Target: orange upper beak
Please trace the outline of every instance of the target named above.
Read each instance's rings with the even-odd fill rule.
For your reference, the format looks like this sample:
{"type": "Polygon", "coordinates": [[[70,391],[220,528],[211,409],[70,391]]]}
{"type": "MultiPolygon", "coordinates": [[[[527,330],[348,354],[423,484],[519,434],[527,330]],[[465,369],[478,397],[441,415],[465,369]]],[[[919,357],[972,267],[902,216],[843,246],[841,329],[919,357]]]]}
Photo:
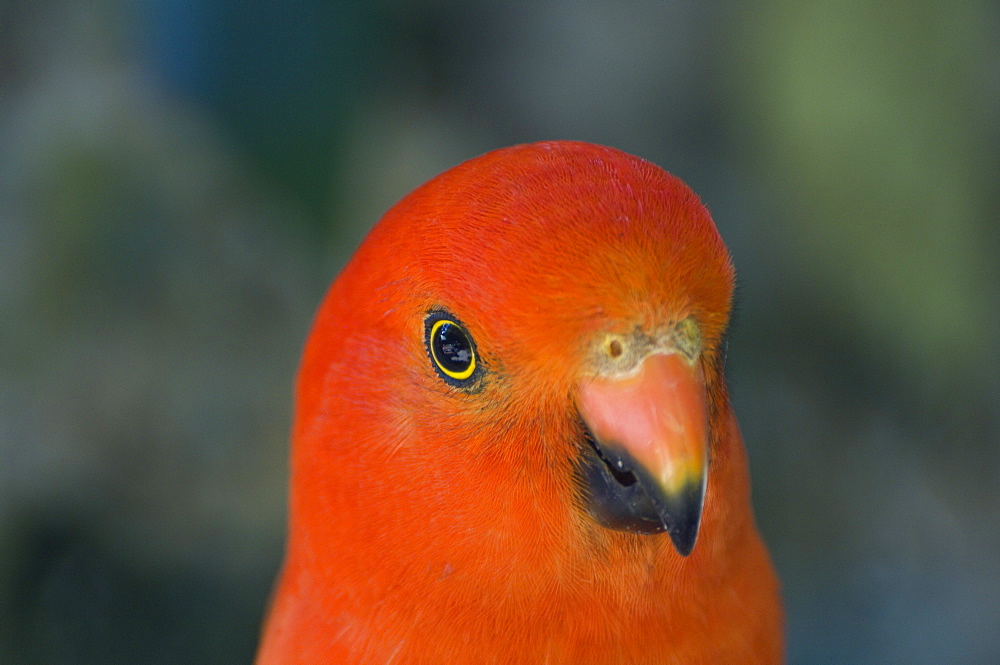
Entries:
{"type": "MultiPolygon", "coordinates": [[[[668,532],[677,551],[685,556],[692,552],[698,533],[707,480],[709,424],[706,386],[700,362],[691,363],[682,354],[657,352],[645,357],[635,372],[623,377],[597,377],[582,382],[579,394],[580,413],[605,463],[617,468],[618,473],[631,473],[648,498],[634,504],[649,503],[662,528],[668,532]]],[[[628,525],[607,524],[612,527],[633,529],[628,525]]]]}

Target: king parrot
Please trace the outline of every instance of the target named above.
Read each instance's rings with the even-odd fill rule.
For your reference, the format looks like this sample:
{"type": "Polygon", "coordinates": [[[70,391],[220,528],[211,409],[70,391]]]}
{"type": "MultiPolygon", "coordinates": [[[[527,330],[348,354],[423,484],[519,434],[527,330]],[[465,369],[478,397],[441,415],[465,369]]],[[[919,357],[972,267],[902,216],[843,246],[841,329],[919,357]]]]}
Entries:
{"type": "Polygon", "coordinates": [[[256,664],[641,664],[771,664],[783,661],[783,621],[778,582],[752,513],[746,452],[726,390],[723,347],[735,280],[730,258],[707,210],[685,183],[648,162],[616,150],[580,142],[556,141],[499,149],[455,167],[416,189],[384,215],[334,282],[316,317],[299,370],[292,441],[289,529],[285,559],[265,624],[256,664]]]}

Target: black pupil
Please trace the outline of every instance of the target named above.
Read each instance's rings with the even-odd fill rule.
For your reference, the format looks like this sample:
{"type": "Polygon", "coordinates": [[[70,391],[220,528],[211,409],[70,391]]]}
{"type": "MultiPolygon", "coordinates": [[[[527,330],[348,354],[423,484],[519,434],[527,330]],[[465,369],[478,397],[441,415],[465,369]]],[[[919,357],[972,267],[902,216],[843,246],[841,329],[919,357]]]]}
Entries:
{"type": "Polygon", "coordinates": [[[460,373],[467,370],[472,361],[472,351],[470,341],[463,331],[457,326],[449,323],[445,323],[439,326],[436,336],[433,342],[437,359],[446,370],[455,373],[460,373]]]}

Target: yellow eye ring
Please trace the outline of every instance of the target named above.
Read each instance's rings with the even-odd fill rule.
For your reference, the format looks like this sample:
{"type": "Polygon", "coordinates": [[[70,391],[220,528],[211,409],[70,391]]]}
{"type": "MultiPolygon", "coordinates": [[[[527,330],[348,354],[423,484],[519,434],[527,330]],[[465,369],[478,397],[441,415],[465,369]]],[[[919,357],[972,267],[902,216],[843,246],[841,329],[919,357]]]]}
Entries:
{"type": "Polygon", "coordinates": [[[474,343],[471,338],[461,325],[452,319],[442,316],[431,316],[427,322],[427,349],[436,369],[446,381],[455,385],[466,381],[472,377],[478,367],[474,343]]]}

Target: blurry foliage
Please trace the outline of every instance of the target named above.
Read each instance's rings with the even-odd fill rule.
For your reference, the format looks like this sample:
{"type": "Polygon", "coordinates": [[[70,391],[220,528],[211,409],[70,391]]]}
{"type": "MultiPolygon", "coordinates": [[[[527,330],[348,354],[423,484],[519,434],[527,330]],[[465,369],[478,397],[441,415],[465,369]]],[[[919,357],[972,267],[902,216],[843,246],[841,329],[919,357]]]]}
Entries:
{"type": "Polygon", "coordinates": [[[788,208],[779,212],[782,233],[790,236],[798,269],[814,273],[822,294],[843,317],[879,341],[910,381],[924,381],[929,394],[944,397],[973,378],[978,390],[994,384],[1000,355],[989,342],[997,331],[998,238],[995,225],[985,223],[996,210],[996,106],[984,106],[986,86],[995,84],[998,48],[987,4],[926,2],[875,4],[859,0],[817,4],[772,3],[744,9],[745,19],[761,21],[768,29],[744,33],[732,49],[747,58],[733,69],[750,153],[758,159],[757,181],[788,208]]]}
{"type": "Polygon", "coordinates": [[[342,143],[346,119],[358,97],[379,77],[384,32],[374,4],[360,0],[290,3],[230,0],[204,1],[149,0],[138,4],[135,14],[140,41],[137,45],[158,82],[203,110],[216,131],[242,146],[242,155],[265,177],[272,189],[307,206],[311,223],[319,223],[328,207],[331,188],[330,170],[342,143]]]}
{"type": "Polygon", "coordinates": [[[993,663],[999,658],[1000,584],[1000,390],[997,383],[1000,267],[998,160],[1000,153],[1000,14],[987,2],[643,3],[626,9],[609,3],[309,2],[288,4],[202,0],[80,3],[20,0],[0,9],[0,552],[0,663],[247,663],[281,549],[288,431],[295,364],[314,306],[367,228],[400,196],[446,167],[500,145],[547,138],[587,139],[635,152],[682,176],[707,202],[736,259],[741,281],[730,362],[734,398],[751,455],[758,517],[785,581],[791,663],[993,663]]]}

